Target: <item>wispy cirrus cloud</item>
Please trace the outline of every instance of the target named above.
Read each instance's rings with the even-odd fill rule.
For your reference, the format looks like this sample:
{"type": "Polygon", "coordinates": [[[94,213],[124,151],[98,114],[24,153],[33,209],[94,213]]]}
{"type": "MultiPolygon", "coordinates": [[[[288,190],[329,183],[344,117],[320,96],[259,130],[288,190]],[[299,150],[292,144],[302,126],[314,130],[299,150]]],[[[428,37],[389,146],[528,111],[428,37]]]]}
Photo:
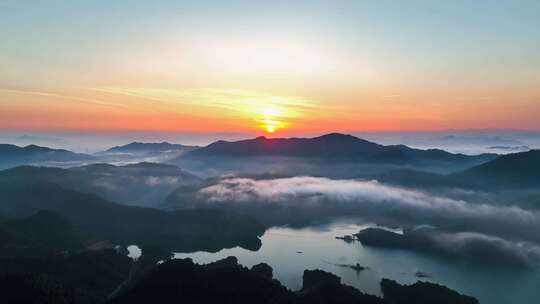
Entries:
{"type": "Polygon", "coordinates": [[[402,95],[398,94],[388,94],[390,95],[385,95],[379,97],[382,99],[398,99],[402,97],[402,95]]]}
{"type": "Polygon", "coordinates": [[[281,107],[287,109],[282,115],[292,117],[300,116],[307,112],[333,108],[332,106],[324,105],[311,99],[302,96],[271,94],[271,93],[248,90],[236,89],[196,88],[176,89],[144,88],[106,87],[92,88],[92,90],[105,93],[121,95],[171,104],[182,105],[188,105],[205,107],[235,111],[256,112],[267,106],[281,107]]]}
{"type": "Polygon", "coordinates": [[[182,111],[186,113],[198,113],[203,116],[224,118],[233,120],[240,125],[250,125],[249,121],[255,121],[256,125],[270,133],[283,128],[287,128],[292,125],[310,125],[309,121],[340,109],[330,105],[324,104],[306,97],[293,95],[284,95],[250,90],[234,89],[199,88],[174,89],[150,88],[103,87],[90,89],[102,93],[125,97],[145,103],[144,107],[154,110],[158,108],[167,111],[182,111]]]}
{"type": "Polygon", "coordinates": [[[77,96],[63,94],[54,92],[38,91],[32,90],[21,90],[0,88],[0,93],[10,94],[17,95],[26,95],[43,97],[61,99],[66,100],[70,100],[76,102],[83,103],[96,106],[101,106],[119,108],[127,109],[128,107],[122,104],[93,98],[89,98],[77,96]]]}

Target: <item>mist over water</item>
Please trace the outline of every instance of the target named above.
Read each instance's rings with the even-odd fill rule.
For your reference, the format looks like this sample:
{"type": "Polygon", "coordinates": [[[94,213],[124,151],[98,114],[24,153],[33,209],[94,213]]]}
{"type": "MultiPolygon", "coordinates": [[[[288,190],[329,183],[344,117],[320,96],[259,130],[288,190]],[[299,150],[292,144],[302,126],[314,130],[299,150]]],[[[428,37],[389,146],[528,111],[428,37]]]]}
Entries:
{"type": "Polygon", "coordinates": [[[266,217],[262,210],[270,208],[280,208],[300,217],[322,218],[324,214],[355,215],[373,221],[385,222],[407,227],[425,224],[432,225],[459,233],[462,232],[470,234],[456,234],[446,238],[448,243],[451,239],[455,244],[465,244],[471,241],[493,243],[498,240],[489,235],[493,235],[512,240],[507,242],[500,238],[494,248],[508,247],[519,253],[515,256],[523,256],[527,263],[538,265],[540,261],[540,247],[533,244],[523,244],[516,241],[539,243],[540,217],[538,211],[528,210],[513,206],[496,206],[453,199],[408,189],[382,184],[374,180],[340,180],[316,177],[298,176],[298,177],[257,180],[248,178],[226,178],[197,192],[198,205],[218,205],[237,210],[256,209],[258,205],[261,214],[252,213],[261,218],[266,217]]]}
{"type": "Polygon", "coordinates": [[[381,293],[379,283],[382,278],[390,278],[406,284],[412,284],[418,280],[434,282],[478,298],[481,303],[497,304],[518,303],[529,303],[530,299],[540,298],[537,284],[540,280],[540,271],[536,270],[517,271],[510,269],[449,260],[402,250],[381,249],[363,246],[358,242],[347,243],[334,237],[338,236],[350,235],[368,227],[373,227],[373,224],[364,224],[351,220],[337,220],[331,224],[300,229],[286,228],[271,228],[262,237],[262,248],[255,252],[239,248],[225,249],[215,253],[200,252],[175,254],[175,258],[192,258],[195,262],[204,264],[230,256],[236,256],[241,264],[250,267],[263,261],[274,268],[274,277],[291,289],[296,290],[301,287],[303,270],[308,269],[320,269],[334,273],[342,278],[343,283],[353,286],[364,292],[377,295],[381,293]],[[369,268],[359,272],[345,266],[357,264],[369,268]],[[419,271],[432,277],[419,278],[414,274],[419,271]]]}

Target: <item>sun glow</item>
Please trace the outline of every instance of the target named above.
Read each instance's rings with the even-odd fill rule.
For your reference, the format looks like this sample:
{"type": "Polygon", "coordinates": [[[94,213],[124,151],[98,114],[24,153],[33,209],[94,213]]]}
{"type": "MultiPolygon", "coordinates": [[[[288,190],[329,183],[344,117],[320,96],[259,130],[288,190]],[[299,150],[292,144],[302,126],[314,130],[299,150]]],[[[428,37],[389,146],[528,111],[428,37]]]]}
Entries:
{"type": "Polygon", "coordinates": [[[281,120],[285,115],[286,117],[284,108],[277,107],[273,105],[264,105],[258,112],[262,115],[262,119],[259,119],[261,123],[261,127],[268,133],[273,133],[280,129],[284,128],[287,125],[281,120]]]}
{"type": "Polygon", "coordinates": [[[271,125],[267,125],[266,127],[266,131],[269,133],[274,133],[275,131],[275,126],[271,125]]]}
{"type": "MultiPolygon", "coordinates": [[[[122,100],[134,100],[130,103],[143,112],[153,113],[160,112],[173,117],[177,115],[189,115],[195,122],[193,126],[212,121],[208,126],[214,128],[213,122],[219,117],[222,127],[235,132],[238,129],[268,133],[275,133],[285,129],[302,127],[305,117],[313,118],[318,116],[320,111],[326,108],[314,100],[300,96],[290,95],[280,95],[264,92],[237,89],[205,88],[165,89],[161,88],[100,87],[85,89],[104,100],[112,97],[122,100]]],[[[171,118],[171,124],[175,126],[176,120],[171,118]]]]}

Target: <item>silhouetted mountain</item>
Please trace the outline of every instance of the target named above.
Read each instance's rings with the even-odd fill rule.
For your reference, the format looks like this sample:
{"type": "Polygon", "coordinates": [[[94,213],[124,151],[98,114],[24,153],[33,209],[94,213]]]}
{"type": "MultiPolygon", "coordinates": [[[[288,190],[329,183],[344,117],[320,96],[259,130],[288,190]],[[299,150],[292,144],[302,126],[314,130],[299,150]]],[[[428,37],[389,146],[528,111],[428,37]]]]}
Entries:
{"type": "Polygon", "coordinates": [[[89,161],[95,159],[91,156],[86,154],[80,154],[60,149],[53,149],[32,145],[23,147],[7,144],[0,144],[0,169],[3,169],[25,164],[37,164],[51,162],[64,162],[85,161],[89,161]]]}
{"type": "Polygon", "coordinates": [[[265,137],[258,137],[254,139],[233,142],[219,141],[189,153],[190,156],[232,156],[236,157],[255,156],[283,156],[306,157],[335,158],[355,158],[366,155],[372,155],[382,150],[383,146],[348,135],[334,133],[313,138],[279,138],[269,139],[265,137]]]}
{"type": "Polygon", "coordinates": [[[299,161],[318,162],[316,167],[334,166],[328,170],[335,172],[339,163],[347,162],[357,164],[366,164],[404,166],[415,166],[460,169],[467,168],[493,159],[498,155],[492,154],[485,154],[474,156],[455,154],[436,149],[424,150],[410,148],[402,145],[384,146],[349,135],[334,133],[313,138],[280,138],[270,139],[263,137],[233,142],[219,141],[188,153],[172,161],[172,162],[196,168],[204,168],[205,161],[210,167],[214,161],[220,167],[222,163],[232,163],[236,160],[241,159],[237,167],[241,172],[245,172],[245,163],[256,162],[258,166],[264,166],[265,162],[276,163],[275,168],[269,168],[273,172],[286,173],[287,168],[280,168],[279,164],[285,160],[277,159],[259,159],[263,157],[274,157],[295,158],[299,161]]]}
{"type": "Polygon", "coordinates": [[[89,252],[34,258],[20,258],[0,259],[0,295],[2,303],[39,304],[88,304],[103,303],[112,292],[127,278],[133,263],[131,259],[112,250],[89,252]]]}
{"type": "Polygon", "coordinates": [[[172,165],[148,163],[140,163],[123,166],[116,166],[105,164],[97,164],[67,169],[44,167],[33,167],[27,166],[10,169],[4,172],[0,172],[0,176],[11,174],[31,180],[57,183],[63,187],[85,193],[95,194],[105,199],[129,205],[149,206],[156,206],[161,204],[168,194],[178,187],[196,184],[201,181],[198,177],[172,165]]]}
{"type": "Polygon", "coordinates": [[[385,299],[388,303],[397,304],[454,304],[458,303],[465,304],[479,304],[478,300],[472,297],[460,294],[444,286],[427,282],[417,282],[411,285],[401,285],[392,280],[384,279],[381,282],[381,288],[385,299]]]}
{"type": "Polygon", "coordinates": [[[40,181],[24,175],[17,175],[17,170],[0,173],[0,196],[4,202],[0,206],[0,213],[13,217],[29,216],[40,210],[46,209],[55,211],[66,218],[88,238],[94,238],[100,240],[108,240],[115,244],[137,244],[141,246],[159,246],[179,251],[194,250],[206,250],[215,251],[227,247],[241,246],[252,249],[260,247],[260,241],[257,236],[262,234],[263,228],[253,220],[245,216],[236,215],[225,211],[209,210],[187,210],[168,212],[148,208],[124,206],[106,201],[94,195],[89,195],[65,189],[53,183],[40,181]]]}
{"type": "Polygon", "coordinates": [[[474,167],[462,172],[451,175],[452,178],[460,179],[471,184],[477,184],[490,187],[509,188],[515,187],[524,188],[534,188],[540,186],[540,150],[530,150],[532,151],[510,154],[501,156],[494,160],[474,167]]]}
{"type": "Polygon", "coordinates": [[[176,260],[171,260],[159,265],[139,281],[129,290],[113,299],[110,303],[151,303],[159,299],[159,303],[165,304],[170,303],[220,303],[224,304],[257,303],[293,303],[294,296],[276,280],[270,280],[262,275],[257,271],[251,271],[237,263],[236,258],[232,257],[207,265],[196,265],[190,259],[176,260]]]}
{"type": "Polygon", "coordinates": [[[297,302],[300,303],[306,304],[347,303],[349,303],[383,304],[387,302],[381,298],[371,295],[364,294],[355,288],[345,285],[341,283],[341,278],[331,273],[320,270],[305,270],[303,274],[303,282],[302,289],[297,292],[298,298],[297,302]]]}
{"type": "Polygon", "coordinates": [[[131,288],[109,301],[115,304],[128,303],[132,304],[141,303],[151,303],[157,300],[161,303],[192,303],[203,304],[207,303],[240,304],[244,303],[303,304],[346,304],[350,303],[375,304],[418,304],[431,303],[476,304],[476,300],[470,297],[460,295],[453,291],[438,285],[427,283],[419,283],[408,286],[403,286],[391,281],[383,281],[385,290],[385,299],[363,293],[352,287],[341,284],[341,279],[335,275],[319,270],[305,270],[303,277],[303,286],[300,291],[294,292],[287,289],[271,276],[271,267],[265,264],[259,264],[250,269],[244,267],[238,264],[236,257],[231,257],[206,265],[195,264],[189,259],[167,261],[149,272],[131,288]],[[403,296],[409,294],[415,294],[410,300],[403,301],[403,296]]]}

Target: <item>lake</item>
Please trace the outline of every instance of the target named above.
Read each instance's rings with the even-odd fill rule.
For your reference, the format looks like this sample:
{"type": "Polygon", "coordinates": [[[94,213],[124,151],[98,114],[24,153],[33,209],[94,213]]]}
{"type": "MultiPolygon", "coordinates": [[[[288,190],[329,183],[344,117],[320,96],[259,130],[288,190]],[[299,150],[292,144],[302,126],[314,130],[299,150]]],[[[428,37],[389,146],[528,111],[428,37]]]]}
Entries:
{"type": "Polygon", "coordinates": [[[192,258],[196,263],[204,264],[230,256],[236,256],[242,265],[249,267],[262,262],[269,264],[274,270],[274,277],[291,290],[301,289],[303,270],[308,269],[320,269],[331,272],[341,277],[343,283],[353,286],[366,293],[381,295],[379,283],[382,278],[390,278],[404,284],[410,284],[420,280],[429,281],[441,284],[465,294],[476,297],[480,302],[489,304],[530,303],[540,300],[540,271],[520,271],[459,262],[401,250],[394,250],[365,247],[358,242],[349,243],[335,238],[337,236],[349,235],[375,225],[358,223],[351,220],[341,220],[328,224],[300,229],[286,228],[270,228],[262,237],[262,247],[256,252],[239,248],[225,249],[215,253],[202,252],[188,253],[176,253],[175,258],[192,258]],[[342,265],[358,263],[369,268],[359,272],[342,265]],[[415,275],[418,271],[429,274],[431,278],[419,278],[415,275]]]}

